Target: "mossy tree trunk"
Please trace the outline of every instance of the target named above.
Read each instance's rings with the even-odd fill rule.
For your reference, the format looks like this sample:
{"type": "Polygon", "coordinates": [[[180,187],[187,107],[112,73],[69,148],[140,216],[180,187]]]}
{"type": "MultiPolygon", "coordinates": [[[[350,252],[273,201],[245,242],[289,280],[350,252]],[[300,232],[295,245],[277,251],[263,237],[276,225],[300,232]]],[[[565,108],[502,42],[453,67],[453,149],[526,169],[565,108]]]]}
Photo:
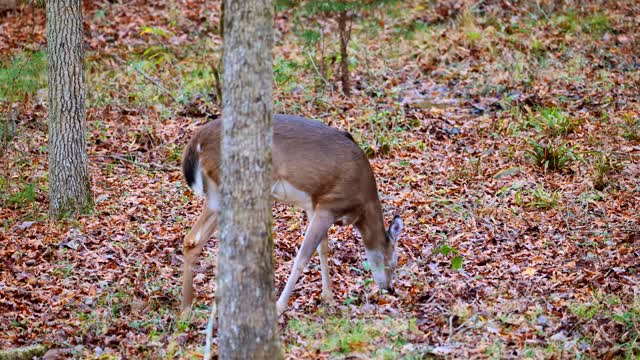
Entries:
{"type": "Polygon", "coordinates": [[[93,207],[93,199],[90,184],[85,130],[86,124],[85,85],[84,72],[82,0],[46,0],[46,20],[48,59],[48,81],[49,121],[48,133],[49,169],[49,214],[51,218],[56,219],[73,214],[90,212],[93,207]]]}
{"type": "Polygon", "coordinates": [[[220,240],[217,294],[219,317],[218,341],[219,359],[278,359],[283,357],[278,334],[275,301],[273,247],[270,192],[271,184],[272,108],[272,47],[274,35],[274,7],[271,0],[252,0],[240,1],[224,0],[224,52],[221,160],[221,191],[220,240]]]}

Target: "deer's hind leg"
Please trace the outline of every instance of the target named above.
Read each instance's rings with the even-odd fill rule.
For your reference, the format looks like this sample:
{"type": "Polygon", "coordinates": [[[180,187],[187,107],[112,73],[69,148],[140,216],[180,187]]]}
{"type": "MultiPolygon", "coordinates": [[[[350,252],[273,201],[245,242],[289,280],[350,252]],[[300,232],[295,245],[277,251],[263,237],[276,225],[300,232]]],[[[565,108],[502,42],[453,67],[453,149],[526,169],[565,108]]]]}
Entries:
{"type": "Polygon", "coordinates": [[[195,263],[201,253],[204,246],[215,230],[217,222],[218,211],[210,209],[205,199],[202,213],[190,231],[184,239],[183,244],[184,259],[183,272],[182,301],[182,312],[181,316],[184,320],[190,315],[193,298],[193,270],[195,263]]]}
{"type": "MultiPolygon", "coordinates": [[[[325,233],[320,243],[317,247],[317,251],[320,259],[321,274],[322,280],[322,298],[325,303],[329,303],[333,302],[333,295],[331,287],[331,281],[328,260],[328,237],[326,233],[325,233]]],[[[310,222],[313,217],[313,211],[307,211],[307,216],[310,222]]]]}

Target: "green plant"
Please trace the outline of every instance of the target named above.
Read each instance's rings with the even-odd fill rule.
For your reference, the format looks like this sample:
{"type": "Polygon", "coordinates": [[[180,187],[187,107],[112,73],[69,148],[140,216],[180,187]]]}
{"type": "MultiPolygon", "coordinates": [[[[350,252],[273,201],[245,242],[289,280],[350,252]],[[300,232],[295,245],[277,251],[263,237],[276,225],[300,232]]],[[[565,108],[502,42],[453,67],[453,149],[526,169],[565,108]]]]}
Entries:
{"type": "MultiPolygon", "coordinates": [[[[298,29],[298,33],[303,34],[302,37],[305,41],[307,50],[311,48],[310,44],[317,44],[323,40],[321,31],[309,30],[309,25],[315,29],[321,27],[318,19],[334,18],[338,24],[336,33],[339,41],[339,52],[335,58],[339,60],[340,68],[340,79],[343,93],[347,96],[351,96],[350,74],[350,60],[348,52],[349,44],[351,40],[353,20],[360,14],[364,14],[366,10],[374,10],[386,4],[394,2],[398,0],[368,0],[364,1],[348,0],[308,0],[304,1],[286,0],[278,0],[275,7],[280,10],[289,9],[294,9],[294,24],[303,29],[298,29]],[[304,17],[304,21],[299,20],[304,17]]],[[[326,75],[326,69],[324,65],[324,42],[322,44],[320,53],[321,57],[319,73],[322,78],[326,75]]]]}
{"type": "Polygon", "coordinates": [[[608,175],[611,171],[617,168],[617,164],[615,164],[611,158],[605,154],[600,154],[593,162],[593,171],[592,178],[594,189],[601,191],[609,184],[609,180],[608,175]]]}
{"type": "Polygon", "coordinates": [[[27,183],[23,189],[12,194],[8,196],[7,203],[10,206],[19,206],[19,207],[36,202],[37,196],[34,183],[27,183]]]}
{"type": "Polygon", "coordinates": [[[470,31],[466,33],[466,34],[468,42],[473,46],[474,45],[482,38],[482,33],[475,31],[470,31]]]}
{"type": "Polygon", "coordinates": [[[365,153],[368,157],[383,156],[389,155],[392,150],[400,145],[401,142],[396,133],[404,130],[400,125],[401,123],[401,115],[395,114],[390,111],[381,111],[379,112],[375,112],[366,117],[366,120],[370,127],[370,131],[373,135],[374,140],[372,144],[366,144],[362,146],[365,153]]]}
{"type": "Polygon", "coordinates": [[[544,170],[556,171],[565,167],[573,158],[572,147],[565,142],[539,141],[541,142],[531,139],[529,142],[530,148],[526,150],[529,157],[535,164],[544,168],[544,170]]]}
{"type": "Polygon", "coordinates": [[[568,134],[574,131],[580,123],[578,121],[556,107],[545,107],[537,109],[537,113],[529,117],[527,124],[532,127],[538,132],[550,136],[560,136],[568,134]]]}
{"type": "Polygon", "coordinates": [[[560,29],[564,33],[575,33],[578,27],[578,17],[574,11],[569,11],[556,17],[551,22],[560,29]]]}
{"type": "Polygon", "coordinates": [[[602,12],[597,13],[593,14],[586,18],[585,22],[582,26],[582,30],[587,33],[594,35],[601,35],[611,30],[612,26],[611,24],[611,20],[606,13],[602,12]]]}
{"type": "Polygon", "coordinates": [[[484,351],[487,356],[491,359],[498,359],[503,358],[504,348],[504,344],[499,340],[497,340],[488,347],[484,351]]]}
{"type": "MultiPolygon", "coordinates": [[[[426,22],[419,19],[415,19],[407,23],[397,24],[395,26],[395,34],[397,38],[401,39],[414,40],[417,34],[428,32],[430,24],[426,22]]],[[[374,22],[374,24],[378,25],[378,22],[374,22]]]]}
{"type": "Polygon", "coordinates": [[[170,144],[167,148],[167,161],[170,162],[174,163],[178,163],[181,161],[182,155],[182,149],[181,147],[174,144],[170,144]]]}
{"type": "Polygon", "coordinates": [[[290,81],[298,78],[296,72],[298,68],[297,62],[293,60],[287,60],[283,58],[279,58],[275,61],[273,70],[274,78],[275,83],[280,87],[287,85],[290,81]]]}
{"type": "Polygon", "coordinates": [[[372,144],[366,144],[363,146],[363,150],[367,156],[370,158],[378,156],[385,156],[389,155],[394,148],[400,143],[397,138],[387,133],[388,134],[374,134],[374,140],[372,144]]]}
{"type": "Polygon", "coordinates": [[[457,248],[450,246],[446,244],[442,244],[439,248],[433,250],[433,254],[441,254],[445,256],[454,255],[451,258],[451,269],[458,270],[462,268],[463,263],[463,259],[459,252],[457,248]]]}
{"type": "Polygon", "coordinates": [[[640,117],[636,116],[631,112],[626,112],[623,116],[624,125],[621,126],[623,130],[623,136],[626,140],[635,141],[640,141],[640,117]]]}
{"type": "Polygon", "coordinates": [[[585,320],[590,320],[600,312],[602,308],[599,302],[595,301],[594,303],[578,303],[570,304],[569,308],[572,313],[578,317],[585,320]]]}
{"type": "Polygon", "coordinates": [[[558,205],[562,198],[562,193],[559,191],[547,192],[541,187],[531,191],[532,198],[527,204],[528,207],[534,207],[540,209],[550,209],[558,205]]]}
{"type": "Polygon", "coordinates": [[[543,56],[546,50],[544,43],[538,39],[534,39],[531,44],[531,52],[538,57],[543,56]]]}
{"type": "Polygon", "coordinates": [[[7,102],[17,101],[27,95],[31,95],[35,94],[37,90],[46,87],[47,77],[47,54],[43,51],[28,52],[24,51],[14,56],[10,64],[2,64],[2,68],[0,68],[0,101],[7,102]]]}
{"type": "Polygon", "coordinates": [[[612,318],[615,322],[623,326],[625,330],[625,334],[617,346],[621,350],[625,353],[625,358],[637,358],[640,354],[640,302],[637,298],[633,303],[628,306],[627,309],[613,313],[612,318]]]}
{"type": "Polygon", "coordinates": [[[143,26],[140,35],[150,35],[154,44],[149,45],[142,53],[143,59],[150,61],[156,64],[159,64],[163,62],[171,62],[176,59],[170,47],[166,45],[167,41],[175,35],[171,31],[158,27],[143,26]]]}

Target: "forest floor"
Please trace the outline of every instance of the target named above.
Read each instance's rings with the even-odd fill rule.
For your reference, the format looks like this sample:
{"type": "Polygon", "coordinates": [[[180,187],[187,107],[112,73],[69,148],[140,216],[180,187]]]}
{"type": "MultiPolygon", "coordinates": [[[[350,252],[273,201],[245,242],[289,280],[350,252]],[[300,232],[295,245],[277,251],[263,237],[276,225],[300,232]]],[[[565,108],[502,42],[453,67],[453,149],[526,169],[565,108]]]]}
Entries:
{"type": "MultiPolygon", "coordinates": [[[[354,20],[349,60],[355,93],[348,98],[341,94],[338,79],[339,51],[335,20],[279,8],[274,54],[276,112],[304,115],[350,131],[369,155],[376,174],[386,220],[399,213],[405,224],[400,240],[395,297],[379,291],[368,270],[361,241],[350,227],[330,229],[330,264],[337,304],[325,305],[320,300],[321,282],[317,256],[307,268],[280,323],[283,347],[290,358],[638,358],[640,354],[640,51],[640,2],[581,2],[578,8],[545,1],[514,7],[507,1],[480,2],[471,7],[455,0],[430,2],[408,1],[366,11],[354,20]]],[[[187,187],[179,169],[182,148],[197,127],[216,116],[214,67],[220,58],[219,9],[205,0],[85,2],[85,24],[90,172],[95,199],[94,214],[56,223],[47,220],[47,141],[45,10],[28,6],[0,15],[0,97],[4,117],[17,119],[16,137],[3,145],[0,166],[0,349],[44,342],[64,357],[129,358],[201,358],[204,330],[215,290],[217,237],[208,244],[197,270],[195,310],[191,322],[178,321],[183,237],[198,215],[200,202],[187,187]]],[[[276,204],[274,215],[277,292],[283,288],[307,221],[301,211],[276,204]]]]}

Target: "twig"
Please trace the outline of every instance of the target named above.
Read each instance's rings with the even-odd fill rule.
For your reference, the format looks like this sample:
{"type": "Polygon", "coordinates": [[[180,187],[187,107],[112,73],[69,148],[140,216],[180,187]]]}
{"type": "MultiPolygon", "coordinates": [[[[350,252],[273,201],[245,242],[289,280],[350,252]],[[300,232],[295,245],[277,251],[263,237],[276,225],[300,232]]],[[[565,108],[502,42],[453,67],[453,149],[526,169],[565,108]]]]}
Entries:
{"type": "Polygon", "coordinates": [[[172,98],[174,102],[179,103],[178,99],[170,92],[156,79],[147,74],[141,69],[137,67],[132,65],[133,69],[140,74],[146,79],[151,82],[157,87],[170,97],[172,98]]]}
{"type": "Polygon", "coordinates": [[[333,91],[331,84],[328,81],[323,75],[318,68],[310,53],[310,51],[306,51],[307,55],[313,67],[320,79],[324,81],[325,84],[330,91],[333,91]]]}
{"type": "MultiPolygon", "coordinates": [[[[132,64],[132,68],[137,72],[142,75],[145,79],[151,82],[157,87],[171,98],[174,102],[179,103],[178,99],[168,90],[161,84],[159,80],[155,79],[149,75],[147,74],[141,69],[133,65],[132,64]]],[[[124,59],[117,55],[113,55],[113,58],[122,64],[126,65],[127,63],[124,59]]]]}

